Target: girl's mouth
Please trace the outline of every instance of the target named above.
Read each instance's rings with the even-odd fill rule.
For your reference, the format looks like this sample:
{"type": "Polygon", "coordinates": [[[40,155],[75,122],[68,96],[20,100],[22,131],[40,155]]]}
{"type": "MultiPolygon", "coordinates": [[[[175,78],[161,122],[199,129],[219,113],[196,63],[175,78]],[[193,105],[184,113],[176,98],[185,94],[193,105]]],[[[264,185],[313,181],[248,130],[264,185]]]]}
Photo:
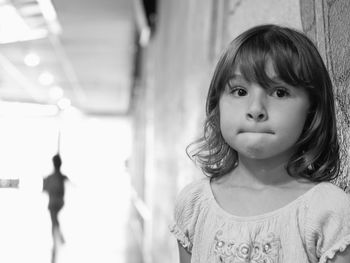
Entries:
{"type": "Polygon", "coordinates": [[[275,134],[272,130],[266,129],[242,129],[237,133],[262,133],[271,134],[275,134]]]}

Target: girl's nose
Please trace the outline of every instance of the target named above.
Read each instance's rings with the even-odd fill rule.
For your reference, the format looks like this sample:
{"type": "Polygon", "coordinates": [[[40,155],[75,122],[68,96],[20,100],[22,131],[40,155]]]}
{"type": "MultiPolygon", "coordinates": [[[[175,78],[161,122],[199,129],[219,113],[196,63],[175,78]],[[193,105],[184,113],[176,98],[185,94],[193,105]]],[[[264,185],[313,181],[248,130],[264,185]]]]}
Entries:
{"type": "Polygon", "coordinates": [[[253,101],[251,101],[247,111],[246,117],[248,120],[252,120],[257,122],[261,122],[267,120],[268,116],[265,106],[264,98],[261,97],[263,96],[256,96],[256,97],[251,100],[253,101]]]}

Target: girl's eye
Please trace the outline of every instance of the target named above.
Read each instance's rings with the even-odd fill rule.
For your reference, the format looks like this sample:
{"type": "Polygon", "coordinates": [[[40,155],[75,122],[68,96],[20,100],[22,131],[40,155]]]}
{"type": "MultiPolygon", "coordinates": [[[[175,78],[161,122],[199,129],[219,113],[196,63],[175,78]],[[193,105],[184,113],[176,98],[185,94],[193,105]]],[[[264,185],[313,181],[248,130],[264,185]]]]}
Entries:
{"type": "Polygon", "coordinates": [[[229,92],[235,96],[240,97],[245,96],[247,95],[247,91],[245,89],[241,88],[234,88],[229,92]]]}
{"type": "Polygon", "coordinates": [[[272,96],[280,98],[282,98],[290,96],[290,94],[288,90],[284,88],[277,88],[272,92],[272,96]]]}

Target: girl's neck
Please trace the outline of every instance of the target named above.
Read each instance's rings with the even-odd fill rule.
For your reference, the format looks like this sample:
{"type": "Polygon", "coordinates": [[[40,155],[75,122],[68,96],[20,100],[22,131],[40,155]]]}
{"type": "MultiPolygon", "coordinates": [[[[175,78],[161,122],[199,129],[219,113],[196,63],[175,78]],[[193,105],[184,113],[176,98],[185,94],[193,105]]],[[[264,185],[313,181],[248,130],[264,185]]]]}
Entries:
{"type": "Polygon", "coordinates": [[[285,185],[296,180],[293,178],[287,173],[286,166],[290,158],[282,155],[273,158],[260,160],[256,159],[249,158],[239,155],[238,165],[231,173],[230,180],[233,185],[250,187],[254,188],[258,188],[270,186],[280,186],[285,185]]]}

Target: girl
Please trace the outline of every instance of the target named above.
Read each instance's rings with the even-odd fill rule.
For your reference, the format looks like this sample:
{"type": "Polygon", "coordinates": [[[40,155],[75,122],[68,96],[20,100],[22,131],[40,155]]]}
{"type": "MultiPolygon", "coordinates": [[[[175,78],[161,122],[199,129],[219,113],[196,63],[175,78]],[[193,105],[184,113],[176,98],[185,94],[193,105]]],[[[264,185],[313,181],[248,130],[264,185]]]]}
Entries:
{"type": "Polygon", "coordinates": [[[274,25],[263,25],[248,30],[232,41],[217,64],[207,97],[206,111],[207,115],[203,137],[193,144],[196,150],[193,155],[207,176],[186,186],[178,196],[175,207],[175,223],[170,229],[179,241],[180,263],[237,263],[241,262],[260,263],[321,263],[332,262],[341,263],[350,262],[350,198],[341,189],[329,182],[338,176],[339,166],[339,148],[337,138],[334,102],[331,81],[319,53],[311,41],[301,33],[291,29],[274,25]]]}

